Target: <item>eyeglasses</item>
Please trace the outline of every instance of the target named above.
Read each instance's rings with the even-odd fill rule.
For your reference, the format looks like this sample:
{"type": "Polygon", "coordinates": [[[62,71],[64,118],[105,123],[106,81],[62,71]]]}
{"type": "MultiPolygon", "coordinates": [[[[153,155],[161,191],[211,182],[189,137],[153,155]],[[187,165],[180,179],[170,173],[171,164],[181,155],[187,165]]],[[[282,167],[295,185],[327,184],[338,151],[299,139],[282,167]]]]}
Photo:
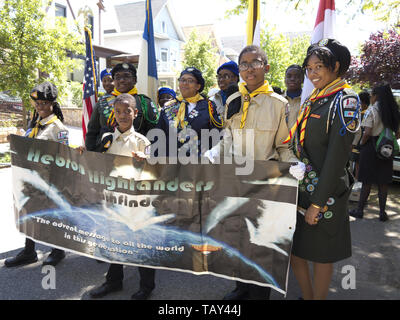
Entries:
{"type": "Polygon", "coordinates": [[[254,69],[258,69],[264,66],[264,62],[259,60],[255,60],[250,63],[241,63],[239,66],[239,70],[241,71],[245,71],[249,69],[250,67],[254,69]]]}
{"type": "Polygon", "coordinates": [[[231,75],[227,74],[223,74],[225,75],[217,75],[216,77],[218,81],[223,80],[227,80],[231,79],[231,75]]]}
{"type": "Polygon", "coordinates": [[[192,84],[197,83],[197,81],[193,79],[190,78],[186,79],[179,78],[179,80],[178,78],[179,83],[192,85],[192,84]]]}

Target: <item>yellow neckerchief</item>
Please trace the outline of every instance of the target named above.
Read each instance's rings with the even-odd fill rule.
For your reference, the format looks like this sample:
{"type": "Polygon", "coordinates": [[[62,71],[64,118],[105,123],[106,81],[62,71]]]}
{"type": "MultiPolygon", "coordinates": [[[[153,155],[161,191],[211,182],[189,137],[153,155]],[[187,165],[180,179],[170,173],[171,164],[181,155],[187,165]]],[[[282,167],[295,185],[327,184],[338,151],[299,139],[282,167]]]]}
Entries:
{"type": "MultiPolygon", "coordinates": [[[[135,85],[128,93],[127,91],[127,94],[134,95],[138,93],[138,91],[135,85]]],[[[119,96],[121,93],[122,95],[122,93],[118,91],[118,90],[114,88],[113,92],[111,94],[115,96],[119,96]]]]}
{"type": "Polygon", "coordinates": [[[311,104],[317,100],[331,95],[336,93],[346,88],[351,88],[344,79],[343,81],[340,77],[335,80],[322,89],[314,89],[311,94],[309,98],[304,102],[300,109],[298,118],[297,118],[296,122],[290,130],[289,135],[283,143],[289,142],[292,138],[300,123],[301,123],[300,138],[300,144],[303,145],[304,143],[305,130],[306,124],[310,114],[311,108],[311,104]]]}
{"type": "Polygon", "coordinates": [[[54,122],[58,119],[56,115],[55,115],[49,119],[49,120],[44,123],[42,123],[43,119],[42,119],[39,121],[37,121],[35,127],[33,128],[32,129],[28,137],[31,138],[35,138],[37,135],[39,131],[39,127],[45,126],[54,122]]]}
{"type": "Polygon", "coordinates": [[[242,95],[244,97],[243,112],[240,125],[240,130],[244,127],[246,120],[251,98],[252,98],[260,94],[271,94],[273,91],[273,89],[269,84],[267,80],[265,80],[263,85],[258,88],[252,92],[250,94],[248,91],[245,85],[245,83],[240,83],[239,86],[239,91],[242,95]]]}
{"type": "MultiPolygon", "coordinates": [[[[107,126],[112,127],[114,127],[116,124],[115,116],[114,112],[114,108],[113,108],[107,120],[107,126]]],[[[138,91],[135,85],[128,93],[126,94],[135,95],[139,92],[138,91]]],[[[122,93],[117,90],[114,87],[114,89],[111,94],[111,95],[116,96],[118,96],[122,94],[122,93]]]]}
{"type": "Polygon", "coordinates": [[[184,122],[185,116],[186,102],[191,103],[196,103],[199,101],[205,99],[198,92],[194,97],[186,98],[185,98],[181,95],[179,95],[176,99],[177,101],[181,103],[179,107],[177,115],[175,119],[175,125],[174,123],[175,128],[177,128],[179,124],[181,129],[185,128],[185,124],[184,122]]]}

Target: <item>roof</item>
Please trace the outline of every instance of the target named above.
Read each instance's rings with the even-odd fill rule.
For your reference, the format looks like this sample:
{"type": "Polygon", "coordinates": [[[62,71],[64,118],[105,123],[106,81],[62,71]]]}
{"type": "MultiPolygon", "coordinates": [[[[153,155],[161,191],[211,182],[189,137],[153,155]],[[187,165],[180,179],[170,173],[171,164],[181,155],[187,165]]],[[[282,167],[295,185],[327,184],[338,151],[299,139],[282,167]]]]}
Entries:
{"type": "MultiPolygon", "coordinates": [[[[131,3],[120,5],[116,5],[115,9],[117,17],[120,27],[120,32],[125,32],[142,30],[145,23],[145,7],[146,1],[131,3]]],[[[152,8],[153,20],[158,15],[161,10],[166,4],[168,0],[153,0],[151,3],[152,8]]]]}
{"type": "Polygon", "coordinates": [[[246,45],[245,41],[245,37],[244,35],[241,35],[237,36],[221,37],[221,42],[224,49],[225,54],[229,53],[230,54],[236,53],[238,55],[245,46],[246,45]]]}

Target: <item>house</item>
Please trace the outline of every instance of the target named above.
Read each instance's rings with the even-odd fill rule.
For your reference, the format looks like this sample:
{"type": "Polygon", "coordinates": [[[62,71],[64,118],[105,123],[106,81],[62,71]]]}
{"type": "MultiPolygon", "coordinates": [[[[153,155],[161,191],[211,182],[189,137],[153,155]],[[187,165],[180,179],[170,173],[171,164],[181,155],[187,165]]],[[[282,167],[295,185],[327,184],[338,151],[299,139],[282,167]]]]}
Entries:
{"type": "MultiPolygon", "coordinates": [[[[176,90],[177,78],[181,69],[181,58],[180,51],[185,39],[182,30],[173,17],[171,5],[168,0],[154,0],[151,2],[152,8],[154,35],[158,77],[160,86],[168,86],[176,90]]],[[[107,8],[107,21],[104,22],[104,45],[110,48],[130,53],[127,55],[122,55],[111,58],[109,67],[111,67],[123,59],[128,58],[137,65],[139,58],[145,21],[145,1],[138,2],[120,5],[116,5],[112,8],[107,8]]]]}

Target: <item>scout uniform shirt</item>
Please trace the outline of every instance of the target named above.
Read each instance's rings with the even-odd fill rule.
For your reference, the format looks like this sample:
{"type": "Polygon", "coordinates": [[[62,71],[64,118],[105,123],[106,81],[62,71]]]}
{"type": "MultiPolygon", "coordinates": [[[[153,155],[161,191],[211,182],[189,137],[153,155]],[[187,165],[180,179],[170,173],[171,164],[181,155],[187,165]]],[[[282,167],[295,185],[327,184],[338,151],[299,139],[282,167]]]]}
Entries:
{"type": "Polygon", "coordinates": [[[376,104],[370,106],[367,110],[361,125],[363,127],[368,127],[372,128],[372,131],[371,135],[374,136],[379,136],[382,131],[384,128],[379,112],[378,102],[374,103],[376,104]]]}
{"type": "Polygon", "coordinates": [[[298,160],[294,155],[287,144],[283,144],[288,135],[288,128],[286,123],[285,108],[287,100],[274,92],[270,94],[260,94],[251,98],[244,127],[240,129],[241,120],[243,111],[244,96],[241,97],[241,107],[240,111],[227,120],[225,133],[221,152],[228,153],[233,145],[233,153],[237,155],[237,146],[241,145],[242,151],[239,156],[246,156],[246,132],[248,128],[254,130],[254,155],[250,156],[255,160],[276,160],[288,162],[297,162],[298,160]]]}
{"type": "Polygon", "coordinates": [[[123,156],[127,156],[125,157],[116,157],[114,160],[114,169],[109,175],[116,177],[121,176],[127,179],[133,178],[137,177],[137,173],[135,168],[132,163],[132,159],[126,158],[127,157],[132,157],[132,152],[140,152],[145,153],[146,147],[150,146],[150,141],[144,136],[136,132],[132,126],[131,129],[126,131],[127,132],[122,133],[116,128],[113,134],[113,139],[110,148],[105,152],[108,153],[123,156]]]}
{"type": "Polygon", "coordinates": [[[296,121],[298,116],[301,104],[301,95],[297,97],[292,98],[288,97],[286,92],[285,91],[284,96],[288,101],[287,110],[287,125],[289,129],[292,128],[296,121]]]}
{"type": "Polygon", "coordinates": [[[52,114],[47,117],[39,121],[40,125],[39,130],[35,138],[37,139],[55,141],[63,144],[68,145],[69,139],[69,134],[68,130],[64,125],[58,118],[54,121],[48,124],[45,123],[49,122],[56,114],[52,114]]]}

